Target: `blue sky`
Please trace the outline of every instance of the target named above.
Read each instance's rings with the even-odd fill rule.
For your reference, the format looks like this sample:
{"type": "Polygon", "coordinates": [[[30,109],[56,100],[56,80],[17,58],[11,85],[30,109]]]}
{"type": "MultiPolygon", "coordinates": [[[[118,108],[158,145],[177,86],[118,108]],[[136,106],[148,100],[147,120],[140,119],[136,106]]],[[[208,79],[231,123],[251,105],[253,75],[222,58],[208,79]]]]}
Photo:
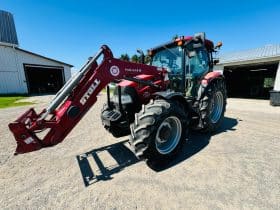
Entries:
{"type": "Polygon", "coordinates": [[[197,32],[206,32],[206,36],[215,42],[222,40],[224,44],[221,52],[226,52],[257,47],[272,43],[280,43],[280,0],[254,0],[218,1],[212,0],[206,1],[202,0],[196,1],[165,1],[161,0],[151,1],[136,1],[120,0],[116,1],[72,0],[46,0],[42,1],[22,0],[1,0],[0,9],[11,12],[14,16],[19,40],[21,48],[72,64],[78,69],[88,57],[95,53],[102,44],[108,44],[117,58],[122,53],[134,54],[137,48],[147,49],[170,40],[175,34],[182,35],[192,35],[197,32]]]}

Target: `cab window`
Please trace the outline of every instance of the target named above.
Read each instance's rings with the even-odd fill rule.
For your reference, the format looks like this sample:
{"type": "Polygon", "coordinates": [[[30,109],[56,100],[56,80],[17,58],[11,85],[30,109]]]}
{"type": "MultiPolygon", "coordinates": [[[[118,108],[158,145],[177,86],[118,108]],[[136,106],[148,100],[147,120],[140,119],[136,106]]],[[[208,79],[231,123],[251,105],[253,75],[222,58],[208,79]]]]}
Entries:
{"type": "Polygon", "coordinates": [[[194,77],[199,78],[204,75],[205,72],[209,71],[209,60],[208,53],[205,48],[199,48],[201,49],[197,49],[196,54],[194,57],[190,58],[187,59],[190,59],[186,61],[190,61],[186,63],[187,65],[187,71],[194,79],[194,77]],[[188,64],[189,66],[190,64],[190,70],[189,68],[188,64]]]}

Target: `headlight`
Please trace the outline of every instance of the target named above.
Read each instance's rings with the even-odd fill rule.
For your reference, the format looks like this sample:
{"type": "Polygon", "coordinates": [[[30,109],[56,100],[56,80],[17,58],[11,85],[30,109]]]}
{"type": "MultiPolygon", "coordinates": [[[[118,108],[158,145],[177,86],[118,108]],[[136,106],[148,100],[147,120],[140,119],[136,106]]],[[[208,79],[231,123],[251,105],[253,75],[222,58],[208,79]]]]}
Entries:
{"type": "MultiPolygon", "coordinates": [[[[126,94],[127,95],[121,95],[121,103],[124,104],[128,104],[133,102],[131,96],[126,94]]],[[[113,95],[111,99],[111,101],[115,103],[119,103],[118,95],[113,95]]]]}

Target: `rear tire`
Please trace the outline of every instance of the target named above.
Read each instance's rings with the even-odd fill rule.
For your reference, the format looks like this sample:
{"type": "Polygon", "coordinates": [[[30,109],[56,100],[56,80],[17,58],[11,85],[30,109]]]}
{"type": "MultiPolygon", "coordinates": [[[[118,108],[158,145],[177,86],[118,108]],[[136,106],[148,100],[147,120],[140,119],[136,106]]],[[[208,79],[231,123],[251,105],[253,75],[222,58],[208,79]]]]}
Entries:
{"type": "Polygon", "coordinates": [[[218,79],[218,80],[211,82],[207,88],[204,96],[201,100],[199,108],[200,110],[201,119],[202,123],[202,132],[212,132],[216,131],[219,127],[224,117],[224,115],[226,107],[226,87],[224,82],[222,79],[218,79]]]}
{"type": "Polygon", "coordinates": [[[131,124],[131,132],[130,143],[132,147],[137,158],[142,159],[153,160],[151,161],[174,157],[179,151],[186,139],[187,128],[186,127],[187,122],[187,118],[186,114],[176,103],[162,99],[158,99],[153,101],[146,105],[144,105],[141,111],[135,115],[135,120],[133,124],[131,124]]]}

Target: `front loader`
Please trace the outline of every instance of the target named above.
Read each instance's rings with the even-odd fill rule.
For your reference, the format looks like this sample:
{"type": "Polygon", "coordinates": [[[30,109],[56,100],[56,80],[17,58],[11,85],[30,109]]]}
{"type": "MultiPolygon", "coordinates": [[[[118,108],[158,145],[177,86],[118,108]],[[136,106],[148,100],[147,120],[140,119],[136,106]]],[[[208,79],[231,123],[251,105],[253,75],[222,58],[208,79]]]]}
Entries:
{"type": "Polygon", "coordinates": [[[107,100],[101,112],[102,125],[115,137],[130,135],[130,145],[136,156],[140,159],[160,160],[172,157],[177,154],[180,148],[185,141],[190,128],[206,132],[216,130],[221,123],[224,115],[226,103],[226,90],[223,75],[218,72],[213,72],[214,61],[212,55],[221,45],[214,46],[212,42],[205,39],[205,34],[201,33],[191,37],[182,37],[157,47],[150,50],[151,64],[134,63],[120,60],[113,57],[111,50],[104,44],[96,55],[89,60],[74,77],[70,79],[56,95],[48,107],[38,114],[32,108],[15,121],[8,125],[17,142],[16,154],[24,153],[55,145],[63,141],[68,134],[94,104],[100,91],[107,86],[107,100]],[[112,97],[108,85],[113,82],[117,85],[112,97]],[[102,62],[98,63],[100,56],[103,56],[102,62]]]}

